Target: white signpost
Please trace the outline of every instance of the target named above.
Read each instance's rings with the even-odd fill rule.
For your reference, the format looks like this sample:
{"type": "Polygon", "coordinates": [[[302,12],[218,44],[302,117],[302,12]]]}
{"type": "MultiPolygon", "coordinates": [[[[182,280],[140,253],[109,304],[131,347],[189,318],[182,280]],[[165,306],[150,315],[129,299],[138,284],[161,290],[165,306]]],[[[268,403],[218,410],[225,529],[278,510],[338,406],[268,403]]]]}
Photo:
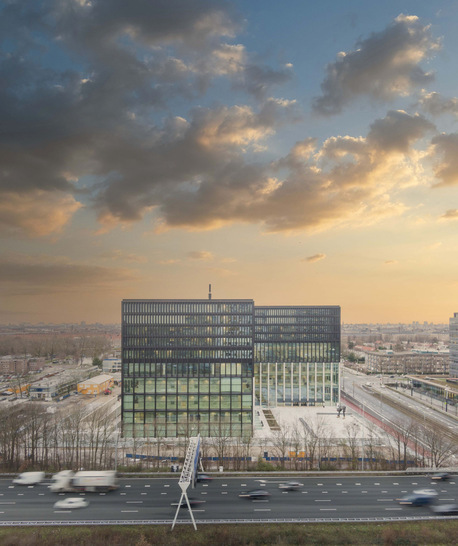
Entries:
{"type": "Polygon", "coordinates": [[[196,437],[192,437],[189,439],[189,443],[181,475],[178,483],[181,489],[181,496],[178,504],[177,509],[172,526],[173,531],[183,499],[185,498],[191,517],[195,531],[197,529],[196,525],[187,494],[187,489],[191,483],[193,488],[197,474],[197,467],[199,459],[200,443],[200,434],[196,437]]]}

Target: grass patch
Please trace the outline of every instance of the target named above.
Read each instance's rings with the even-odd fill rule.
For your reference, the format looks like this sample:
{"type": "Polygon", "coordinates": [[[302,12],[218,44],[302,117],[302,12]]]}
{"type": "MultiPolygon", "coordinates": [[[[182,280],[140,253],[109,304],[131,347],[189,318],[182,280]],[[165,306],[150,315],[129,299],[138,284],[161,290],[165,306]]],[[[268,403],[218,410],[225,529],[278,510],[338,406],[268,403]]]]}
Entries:
{"type": "Polygon", "coordinates": [[[321,546],[327,545],[396,546],[445,545],[454,544],[458,533],[458,520],[438,520],[429,522],[376,523],[358,524],[354,523],[306,524],[274,524],[232,525],[199,525],[196,532],[191,525],[179,525],[172,532],[170,526],[116,526],[70,527],[0,528],[0,545],[5,546],[127,546],[177,546],[181,545],[196,546],[218,545],[223,546],[263,546],[267,545],[284,546],[303,544],[321,546]]]}

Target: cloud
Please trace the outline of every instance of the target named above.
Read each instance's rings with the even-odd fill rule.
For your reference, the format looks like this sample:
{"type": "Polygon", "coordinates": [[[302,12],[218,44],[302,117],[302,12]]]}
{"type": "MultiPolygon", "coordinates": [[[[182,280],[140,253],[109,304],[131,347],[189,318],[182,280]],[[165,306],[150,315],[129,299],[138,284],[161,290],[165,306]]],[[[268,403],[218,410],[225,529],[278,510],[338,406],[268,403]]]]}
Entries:
{"type": "Polygon", "coordinates": [[[135,279],[135,274],[128,270],[117,268],[109,268],[87,264],[75,263],[69,260],[47,256],[39,256],[29,257],[18,255],[4,255],[0,261],[0,282],[4,287],[5,292],[9,295],[36,295],[47,293],[73,292],[82,288],[86,291],[110,289],[120,283],[128,282],[135,279]]]}
{"type": "MultiPolygon", "coordinates": [[[[435,127],[420,116],[408,114],[402,111],[390,111],[384,118],[373,123],[366,137],[330,137],[319,147],[316,140],[308,138],[295,144],[288,155],[271,164],[246,164],[240,155],[232,155],[231,160],[220,165],[220,169],[186,186],[182,185],[172,192],[171,187],[157,210],[166,226],[193,229],[208,229],[235,222],[260,223],[270,232],[303,230],[318,230],[347,225],[368,225],[390,216],[402,214],[407,208],[404,204],[393,200],[391,196],[401,189],[418,183],[418,159],[413,145],[435,127]]],[[[219,132],[212,130],[213,136],[219,132]]]]}
{"type": "Polygon", "coordinates": [[[307,261],[305,262],[313,263],[322,260],[326,258],[326,254],[320,253],[304,258],[302,261],[307,261]]]}
{"type": "Polygon", "coordinates": [[[448,220],[454,220],[458,219],[458,209],[448,209],[441,217],[441,219],[448,220]]]}
{"type": "Polygon", "coordinates": [[[40,237],[60,232],[70,220],[74,214],[82,205],[71,196],[63,193],[37,190],[22,193],[9,191],[0,192],[0,234],[40,237]]]}
{"type": "Polygon", "coordinates": [[[123,0],[26,3],[19,10],[14,2],[3,7],[0,28],[4,47],[0,59],[0,117],[3,121],[0,136],[0,193],[17,194],[25,203],[33,201],[38,192],[59,193],[63,219],[52,218],[47,228],[43,224],[41,211],[44,205],[29,210],[28,218],[13,218],[10,225],[27,235],[46,234],[60,230],[80,203],[95,203],[105,223],[137,220],[161,203],[170,186],[191,183],[214,172],[221,158],[227,162],[272,133],[287,107],[267,98],[269,87],[290,78],[290,68],[283,66],[277,68],[260,63],[242,45],[228,43],[242,27],[242,21],[230,2],[171,0],[164,2],[138,1],[127,10],[123,0]],[[159,122],[161,112],[173,110],[170,103],[178,98],[189,102],[205,93],[207,87],[224,77],[230,85],[262,97],[262,106],[257,113],[242,105],[231,109],[195,110],[186,121],[182,116],[159,122]],[[125,186],[132,186],[132,198],[125,186]]]}
{"type": "Polygon", "coordinates": [[[393,265],[398,263],[398,261],[396,260],[386,260],[384,263],[384,265],[393,265]]]}
{"type": "Polygon", "coordinates": [[[445,98],[440,93],[434,92],[428,93],[424,92],[418,103],[419,106],[426,112],[434,116],[445,115],[450,114],[458,116],[458,98],[445,98]]]}
{"type": "Polygon", "coordinates": [[[169,259],[167,260],[162,260],[158,262],[161,265],[174,265],[181,262],[177,259],[169,259]]]}
{"type": "Polygon", "coordinates": [[[434,137],[431,142],[431,148],[430,152],[432,157],[436,160],[434,166],[434,172],[436,177],[440,179],[440,182],[436,184],[436,187],[443,186],[452,186],[458,184],[458,133],[447,134],[443,133],[434,137]]]}
{"type": "Polygon", "coordinates": [[[195,260],[210,261],[214,259],[214,255],[211,252],[207,251],[191,251],[187,253],[187,257],[192,260],[195,260]]]}
{"type": "Polygon", "coordinates": [[[146,256],[134,254],[132,253],[128,253],[120,249],[114,249],[116,250],[106,251],[100,254],[100,258],[111,260],[121,261],[125,263],[146,263],[148,260],[146,256]]]}
{"type": "Polygon", "coordinates": [[[414,89],[433,81],[433,74],[424,72],[419,63],[426,59],[439,49],[440,41],[434,39],[429,26],[423,26],[418,17],[401,14],[384,30],[371,35],[358,43],[353,51],[339,53],[335,62],[327,65],[326,70],[327,75],[321,85],[322,95],[314,100],[313,108],[316,113],[324,115],[331,115],[340,113],[346,105],[359,96],[366,95],[378,101],[390,101],[397,97],[410,95],[414,89]]]}

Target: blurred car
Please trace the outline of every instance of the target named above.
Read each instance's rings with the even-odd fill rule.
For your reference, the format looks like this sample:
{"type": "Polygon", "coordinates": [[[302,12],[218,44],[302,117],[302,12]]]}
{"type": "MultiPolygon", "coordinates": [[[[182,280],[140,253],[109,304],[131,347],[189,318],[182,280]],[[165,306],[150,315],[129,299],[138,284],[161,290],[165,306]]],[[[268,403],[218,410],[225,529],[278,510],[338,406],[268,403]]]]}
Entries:
{"type": "Polygon", "coordinates": [[[253,491],[243,492],[238,496],[241,498],[246,498],[252,500],[268,499],[270,497],[270,493],[268,491],[264,490],[251,490],[253,491]]]}
{"type": "Polygon", "coordinates": [[[207,474],[197,474],[196,481],[198,482],[211,481],[213,478],[207,474]]]}
{"type": "MultiPolygon", "coordinates": [[[[193,498],[188,498],[190,506],[194,506],[199,505],[205,503],[205,501],[199,499],[193,498]]],[[[176,506],[180,505],[180,507],[186,507],[188,506],[186,500],[186,498],[182,498],[181,502],[182,503],[178,502],[171,503],[171,506],[176,506]]]]}
{"type": "Polygon", "coordinates": [[[413,493],[415,494],[429,496],[433,497],[437,496],[437,492],[435,489],[431,489],[425,488],[426,489],[422,489],[414,490],[413,493]]]}
{"type": "Polygon", "coordinates": [[[435,505],[431,506],[431,510],[435,513],[439,515],[458,515],[458,504],[444,504],[440,505],[435,505]]]}
{"type": "Polygon", "coordinates": [[[288,491],[294,491],[299,489],[303,485],[300,483],[295,481],[292,481],[288,482],[279,484],[279,489],[282,489],[288,491]]]}
{"type": "Polygon", "coordinates": [[[69,497],[58,501],[54,504],[54,508],[65,509],[72,509],[83,508],[89,506],[89,501],[82,497],[69,497]]]}
{"type": "Polygon", "coordinates": [[[45,477],[45,472],[35,472],[31,471],[29,472],[24,472],[20,474],[17,478],[13,479],[13,483],[19,485],[37,485],[43,481],[45,477]]]}
{"type": "Polygon", "coordinates": [[[435,491],[425,490],[419,490],[398,499],[399,504],[404,505],[418,506],[427,505],[431,504],[434,501],[437,494],[435,491]]]}
{"type": "Polygon", "coordinates": [[[445,472],[440,472],[432,475],[431,478],[432,480],[443,481],[449,480],[451,476],[450,475],[449,473],[445,472]]]}

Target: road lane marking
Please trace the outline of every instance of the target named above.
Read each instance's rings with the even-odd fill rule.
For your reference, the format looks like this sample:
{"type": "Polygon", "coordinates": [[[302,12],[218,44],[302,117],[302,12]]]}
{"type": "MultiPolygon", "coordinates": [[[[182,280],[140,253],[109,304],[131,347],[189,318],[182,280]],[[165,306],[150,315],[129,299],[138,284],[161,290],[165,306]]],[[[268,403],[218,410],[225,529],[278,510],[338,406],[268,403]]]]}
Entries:
{"type": "Polygon", "coordinates": [[[412,482],[412,485],[418,485],[418,482],[412,482]]]}
{"type": "Polygon", "coordinates": [[[142,492],[141,495],[147,495],[147,493],[142,492]]]}
{"type": "Polygon", "coordinates": [[[323,491],[320,493],[325,494],[329,493],[327,492],[329,491],[323,491]]]}
{"type": "Polygon", "coordinates": [[[201,492],[201,495],[206,495],[209,493],[205,492],[201,492]]]}
{"type": "Polygon", "coordinates": [[[360,492],[363,494],[367,494],[368,491],[366,490],[360,492]]]}
{"type": "Polygon", "coordinates": [[[393,499],[377,499],[378,502],[384,502],[389,501],[391,502],[395,500],[393,499]]]}
{"type": "Polygon", "coordinates": [[[336,508],[332,508],[326,509],[327,508],[323,508],[319,510],[322,511],[334,511],[338,510],[336,508]]]}
{"type": "Polygon", "coordinates": [[[138,513],[138,510],[121,510],[121,513],[138,513]]]}
{"type": "Polygon", "coordinates": [[[247,485],[243,483],[242,482],[241,487],[247,487],[247,485]]]}
{"type": "Polygon", "coordinates": [[[165,492],[161,492],[161,495],[167,495],[167,493],[165,492]]]}
{"type": "Polygon", "coordinates": [[[13,505],[17,503],[14,501],[7,501],[5,502],[0,502],[0,505],[13,505]]]}
{"type": "Polygon", "coordinates": [[[399,485],[399,483],[397,482],[393,482],[393,485],[399,485]]]}
{"type": "Polygon", "coordinates": [[[456,499],[452,498],[439,498],[440,501],[453,501],[456,499]]]}
{"type": "Polygon", "coordinates": [[[138,504],[143,503],[143,501],[126,501],[127,504],[138,504]]]}
{"type": "Polygon", "coordinates": [[[386,490],[382,490],[382,493],[388,493],[388,491],[386,490]]]}
{"type": "Polygon", "coordinates": [[[336,483],[337,486],[341,486],[343,484],[341,483],[336,483]]]}
{"type": "Polygon", "coordinates": [[[132,486],[130,485],[125,485],[125,488],[129,488],[132,486]]]}
{"type": "Polygon", "coordinates": [[[331,499],[315,499],[315,502],[331,502],[331,499]]]}
{"type": "Polygon", "coordinates": [[[378,486],[381,484],[378,482],[376,482],[373,484],[378,486]]]}
{"type": "Polygon", "coordinates": [[[146,488],[150,488],[151,487],[148,483],[148,485],[143,486],[146,488]]]}
{"type": "Polygon", "coordinates": [[[254,509],[254,511],[271,511],[271,509],[254,509]]]}
{"type": "Polygon", "coordinates": [[[71,510],[55,510],[54,513],[71,513],[71,510]]]}
{"type": "Polygon", "coordinates": [[[220,493],[223,495],[227,495],[228,494],[227,491],[225,491],[220,493]]]}
{"type": "Polygon", "coordinates": [[[401,508],[385,508],[385,510],[390,511],[399,511],[403,509],[401,508]]]}
{"type": "Polygon", "coordinates": [[[170,487],[170,484],[164,484],[165,489],[166,488],[170,487]]]}
{"type": "Polygon", "coordinates": [[[227,487],[227,484],[222,484],[222,487],[227,487]]]}
{"type": "Polygon", "coordinates": [[[348,493],[348,491],[341,491],[342,494],[344,494],[348,493]]]}
{"type": "Polygon", "coordinates": [[[126,493],[122,493],[121,491],[120,495],[126,495],[126,493]]]}

